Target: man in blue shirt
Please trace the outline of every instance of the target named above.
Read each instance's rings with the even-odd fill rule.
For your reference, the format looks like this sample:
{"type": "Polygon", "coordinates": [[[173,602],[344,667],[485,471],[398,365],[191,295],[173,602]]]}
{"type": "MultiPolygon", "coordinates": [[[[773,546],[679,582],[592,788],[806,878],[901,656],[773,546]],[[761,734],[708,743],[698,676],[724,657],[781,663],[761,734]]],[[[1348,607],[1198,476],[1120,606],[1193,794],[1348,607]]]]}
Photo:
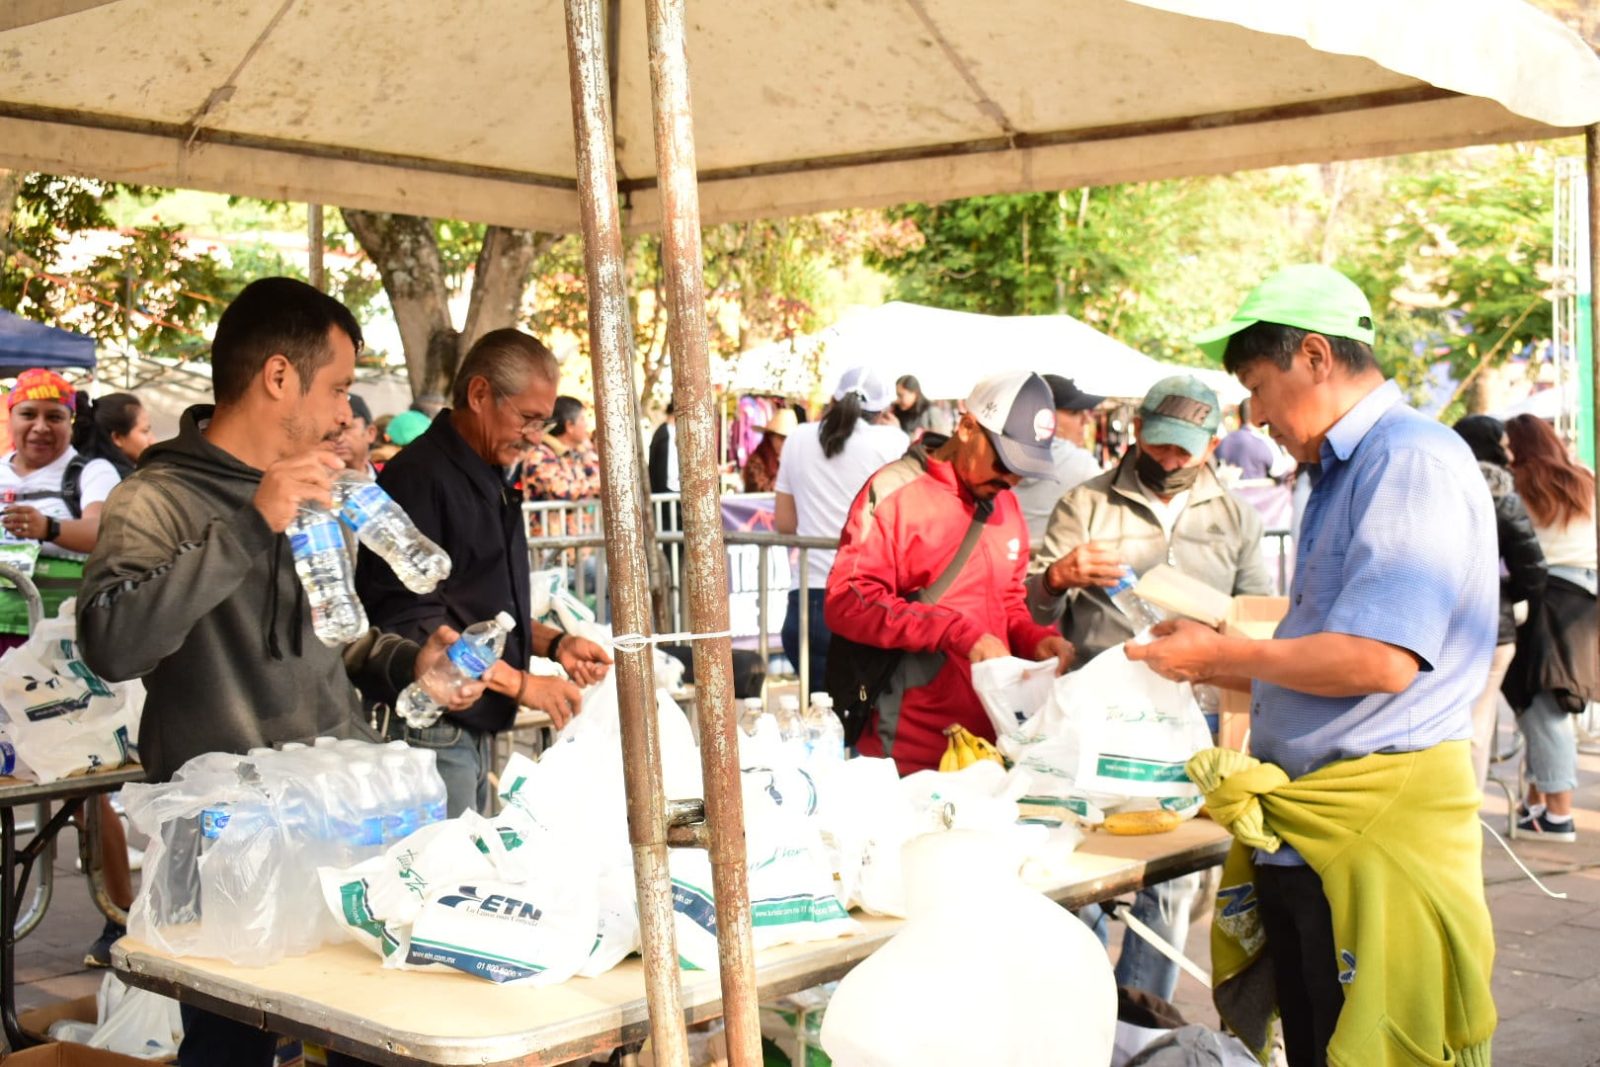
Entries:
{"type": "MultiPolygon", "coordinates": [[[[1497,571],[1493,506],[1471,456],[1451,430],[1411,410],[1374,362],[1371,309],[1359,288],[1330,267],[1290,267],[1263,281],[1230,321],[1195,338],[1249,389],[1254,416],[1298,462],[1312,464],[1315,483],[1303,518],[1288,612],[1272,640],[1246,640],[1190,622],[1164,622],[1149,646],[1129,645],[1129,659],[1143,660],[1165,677],[1252,688],[1251,753],[1298,778],[1336,761],[1380,753],[1414,752],[1470,737],[1473,698],[1483,683],[1496,639],[1497,571]]],[[[1256,856],[1256,882],[1290,1064],[1321,1064],[1343,1002],[1331,915],[1319,878],[1291,848],[1256,856]]],[[[1482,863],[1477,854],[1439,857],[1439,863],[1482,863]]]]}

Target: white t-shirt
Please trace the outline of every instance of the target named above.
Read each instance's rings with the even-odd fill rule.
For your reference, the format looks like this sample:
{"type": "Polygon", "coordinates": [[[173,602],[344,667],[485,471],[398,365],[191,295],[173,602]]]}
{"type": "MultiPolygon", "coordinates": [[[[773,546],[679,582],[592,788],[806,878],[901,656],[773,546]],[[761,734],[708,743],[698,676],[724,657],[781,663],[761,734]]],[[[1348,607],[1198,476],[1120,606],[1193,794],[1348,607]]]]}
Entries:
{"type": "MultiPolygon", "coordinates": [[[[857,424],[840,452],[832,457],[825,457],[819,437],[820,421],[798,425],[784,446],[774,490],[794,496],[798,536],[836,538],[841,534],[852,502],[868,479],[880,468],[904,455],[910,443],[908,436],[896,426],[857,424]]],[[[809,588],[818,589],[824,587],[836,553],[830,550],[811,550],[808,554],[809,588]]],[[[798,564],[791,567],[793,587],[799,587],[798,564]]]]}
{"type": "Polygon", "coordinates": [[[1581,517],[1562,527],[1549,526],[1545,527],[1535,525],[1534,530],[1548,566],[1568,566],[1592,570],[1596,569],[1597,558],[1596,545],[1596,527],[1591,518],[1581,517]]]}
{"type": "MultiPolygon", "coordinates": [[[[15,451],[6,454],[0,462],[0,500],[7,493],[14,493],[19,497],[26,493],[59,491],[68,463],[78,453],[69,445],[61,456],[45,467],[20,476],[13,466],[15,451]]],[[[104,501],[120,479],[114,467],[103,459],[92,459],[84,466],[79,479],[80,509],[104,501]]],[[[35,508],[46,516],[65,521],[74,518],[65,500],[57,495],[17,501],[35,508]]],[[[71,560],[86,560],[87,554],[66,550],[51,542],[41,542],[41,554],[71,560]]]]}
{"type": "Polygon", "coordinates": [[[1170,501],[1164,501],[1140,480],[1139,486],[1163,530],[1165,537],[1170,541],[1175,524],[1188,504],[1190,497],[1190,490],[1184,490],[1173,495],[1170,501]]]}

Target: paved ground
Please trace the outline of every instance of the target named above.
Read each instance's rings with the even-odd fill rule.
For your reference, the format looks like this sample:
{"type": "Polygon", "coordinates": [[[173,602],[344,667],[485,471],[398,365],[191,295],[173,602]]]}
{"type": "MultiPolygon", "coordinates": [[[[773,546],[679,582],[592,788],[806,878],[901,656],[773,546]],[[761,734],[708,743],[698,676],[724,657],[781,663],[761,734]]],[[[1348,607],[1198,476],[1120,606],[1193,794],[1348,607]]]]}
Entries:
{"type": "MultiPolygon", "coordinates": [[[[1567,845],[1513,842],[1524,861],[1554,891],[1567,893],[1567,900],[1551,900],[1532,884],[1498,845],[1485,835],[1485,873],[1496,928],[1497,954],[1494,985],[1501,1021],[1494,1052],[1496,1067],[1600,1067],[1600,913],[1600,754],[1580,756],[1579,842],[1567,845]]],[[[38,930],[18,947],[19,1005],[25,1009],[94,993],[104,972],[88,972],[82,965],[83,952],[102,925],[74,868],[76,849],[74,830],[62,834],[55,902],[38,930]]],[[[1207,991],[1186,977],[1180,979],[1178,1005],[1192,1021],[1216,1023],[1207,991]]],[[[1204,920],[1192,929],[1188,947],[1201,966],[1208,966],[1204,920]]],[[[1503,834],[1506,802],[1493,794],[1484,809],[1484,818],[1503,834]]]]}

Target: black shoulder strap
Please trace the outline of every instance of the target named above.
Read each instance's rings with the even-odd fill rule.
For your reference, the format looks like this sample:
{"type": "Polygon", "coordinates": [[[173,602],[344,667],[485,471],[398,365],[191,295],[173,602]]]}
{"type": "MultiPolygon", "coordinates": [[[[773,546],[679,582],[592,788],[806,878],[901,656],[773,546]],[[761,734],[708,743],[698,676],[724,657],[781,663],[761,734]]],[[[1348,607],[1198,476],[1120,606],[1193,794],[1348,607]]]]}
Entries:
{"type": "Polygon", "coordinates": [[[81,475],[88,461],[87,457],[80,453],[74,456],[69,462],[63,474],[61,485],[61,495],[74,519],[82,518],[81,495],[81,475]]]}
{"type": "Polygon", "coordinates": [[[917,600],[925,604],[935,604],[952,585],[974,550],[988,519],[989,509],[980,506],[976,511],[963,539],[950,563],[933,583],[918,593],[917,600]]]}

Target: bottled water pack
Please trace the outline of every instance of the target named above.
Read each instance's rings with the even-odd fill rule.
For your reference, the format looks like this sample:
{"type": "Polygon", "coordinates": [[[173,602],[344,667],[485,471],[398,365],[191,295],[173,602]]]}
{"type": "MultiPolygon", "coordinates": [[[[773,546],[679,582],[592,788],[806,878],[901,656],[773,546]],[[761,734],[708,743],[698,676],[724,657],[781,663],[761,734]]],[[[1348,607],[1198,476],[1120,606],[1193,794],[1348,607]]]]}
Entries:
{"type": "Polygon", "coordinates": [[[146,854],[143,883],[130,913],[130,931],[138,938],[171,954],[217,957],[245,966],[265,965],[341,938],[338,925],[323,906],[317,872],[320,866],[347,867],[381,854],[387,847],[446,817],[445,786],[437,771],[434,752],[395,741],[385,745],[320,737],[315,744],[255,749],[244,756],[210,752],[187,762],[168,783],[128,785],[122,794],[129,819],[153,840],[146,854]]]}
{"type": "Polygon", "coordinates": [[[515,621],[507,612],[500,612],[492,619],[469,626],[449,648],[446,657],[403,690],[396,703],[396,709],[408,725],[414,728],[424,728],[435,723],[457,692],[464,686],[483,677],[502,654],[507,636],[515,627],[515,621]]]}

